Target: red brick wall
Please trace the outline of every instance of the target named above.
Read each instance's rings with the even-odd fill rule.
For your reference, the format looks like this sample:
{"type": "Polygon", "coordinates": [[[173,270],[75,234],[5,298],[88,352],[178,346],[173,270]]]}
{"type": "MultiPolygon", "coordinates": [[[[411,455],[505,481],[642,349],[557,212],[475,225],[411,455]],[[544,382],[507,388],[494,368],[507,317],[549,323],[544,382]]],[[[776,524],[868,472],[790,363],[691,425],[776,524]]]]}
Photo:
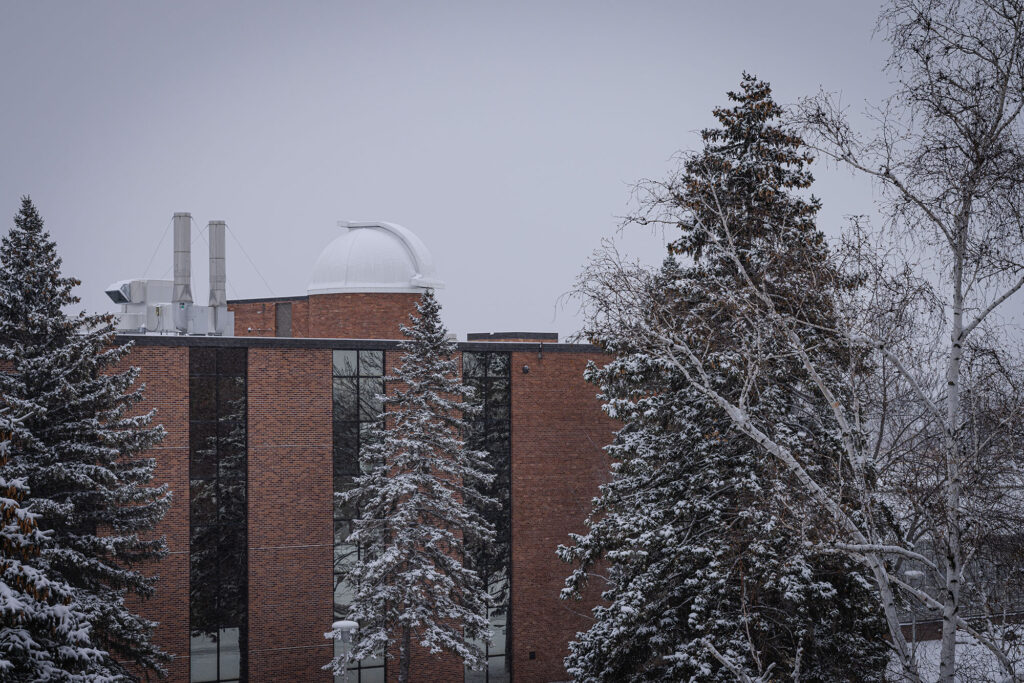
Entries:
{"type": "MultiPolygon", "coordinates": [[[[399,325],[409,323],[409,314],[413,312],[420,295],[409,293],[354,293],[317,295],[292,300],[292,338],[397,339],[402,338],[399,325]]],[[[278,301],[228,303],[228,309],[235,313],[235,336],[249,336],[276,337],[276,308],[278,301]]]]}
{"type": "MultiPolygon", "coordinates": [[[[331,680],[319,667],[331,660],[333,647],[322,635],[332,620],[331,441],[331,352],[327,349],[254,349],[249,350],[249,459],[250,675],[253,681],[331,680]]],[[[568,532],[583,531],[583,522],[599,484],[607,477],[608,461],[601,449],[617,426],[600,411],[595,388],[581,380],[587,358],[593,354],[550,352],[541,359],[532,351],[512,353],[512,578],[513,668],[517,682],[566,680],[562,660],[575,633],[585,628],[594,596],[583,602],[559,602],[557,596],[570,569],[553,554],[558,544],[568,542],[568,532]]],[[[155,597],[141,605],[140,612],[158,621],[157,643],[178,658],[170,665],[171,681],[188,681],[188,347],[149,346],[133,349],[129,361],[143,368],[141,379],[147,386],[143,408],[155,407],[169,435],[151,454],[158,459],[157,481],[169,483],[174,493],[173,507],[157,531],[167,537],[171,554],[155,568],[161,577],[155,597]]],[[[463,668],[456,658],[417,652],[412,666],[415,681],[461,681],[463,668]]],[[[399,362],[399,353],[386,354],[389,372],[399,362]]],[[[388,672],[397,675],[397,662],[391,661],[388,672]]]]}
{"type": "Polygon", "coordinates": [[[334,294],[312,295],[308,297],[308,336],[315,338],[388,339],[403,338],[398,325],[409,324],[409,314],[414,312],[416,303],[419,299],[419,294],[407,293],[354,293],[350,294],[334,294]]]}
{"type": "Polygon", "coordinates": [[[276,336],[276,315],[275,302],[243,302],[241,303],[228,303],[228,310],[234,312],[234,320],[235,336],[252,336],[271,337],[276,336]]]}
{"type": "Polygon", "coordinates": [[[292,308],[292,337],[309,337],[308,331],[309,327],[309,307],[308,300],[304,299],[293,301],[292,308]]]}
{"type": "Polygon", "coordinates": [[[172,505],[152,535],[166,537],[169,555],[158,563],[143,569],[144,573],[159,575],[155,595],[149,599],[130,603],[142,615],[159,623],[154,635],[155,642],[166,652],[175,657],[168,669],[171,681],[188,681],[189,677],[189,455],[188,432],[189,399],[188,382],[188,349],[184,347],[135,347],[121,364],[121,370],[130,365],[140,367],[139,383],[147,385],[137,412],[157,409],[153,424],[162,424],[167,432],[164,440],[143,455],[157,459],[153,484],[168,483],[172,492],[172,505]]]}
{"type": "Polygon", "coordinates": [[[568,680],[562,661],[576,632],[588,628],[590,608],[596,603],[598,589],[581,602],[561,602],[557,597],[571,568],[559,560],[554,551],[559,544],[568,544],[568,533],[586,531],[583,523],[599,485],[608,477],[608,458],[601,449],[611,440],[616,424],[604,415],[595,396],[597,388],[585,382],[582,377],[587,360],[595,354],[571,353],[549,353],[539,360],[536,351],[511,353],[512,395],[511,493],[512,497],[512,563],[511,608],[513,675],[517,683],[568,680]],[[522,374],[523,364],[529,365],[529,374],[522,374]]]}
{"type": "Polygon", "coordinates": [[[332,623],[332,495],[331,350],[322,349],[254,349],[249,350],[248,396],[249,400],[249,477],[249,681],[331,681],[330,673],[320,670],[333,656],[333,644],[322,636],[332,623]]]}

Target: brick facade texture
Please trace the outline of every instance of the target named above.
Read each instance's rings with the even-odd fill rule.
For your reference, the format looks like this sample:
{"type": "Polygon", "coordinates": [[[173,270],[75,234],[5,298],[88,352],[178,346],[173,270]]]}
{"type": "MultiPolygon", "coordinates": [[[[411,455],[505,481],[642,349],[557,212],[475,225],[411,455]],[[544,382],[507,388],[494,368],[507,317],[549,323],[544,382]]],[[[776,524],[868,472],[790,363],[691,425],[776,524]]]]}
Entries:
{"type": "Polygon", "coordinates": [[[313,295],[308,297],[308,332],[310,338],[391,339],[403,338],[398,325],[409,324],[409,315],[414,312],[420,294],[408,293],[349,293],[313,295]]]}
{"type": "Polygon", "coordinates": [[[152,535],[165,537],[169,555],[159,562],[141,568],[145,574],[159,576],[154,596],[146,600],[133,599],[129,604],[144,616],[159,623],[154,634],[155,641],[174,658],[168,667],[169,681],[188,681],[189,677],[189,453],[188,426],[189,404],[187,347],[134,347],[117,369],[122,370],[131,365],[141,368],[136,386],[146,385],[142,400],[135,411],[141,413],[155,410],[154,423],[163,425],[166,432],[165,438],[143,456],[155,458],[154,484],[167,483],[172,493],[172,502],[169,510],[152,535]]]}
{"type": "MultiPolygon", "coordinates": [[[[228,302],[228,310],[234,312],[234,320],[235,336],[242,337],[250,336],[265,337],[272,337],[277,336],[276,323],[276,302],[242,302],[232,303],[228,302]]],[[[293,336],[300,336],[293,333],[293,336]]]]}
{"type": "Polygon", "coordinates": [[[323,637],[332,622],[332,493],[331,350],[321,349],[253,349],[249,350],[248,398],[249,632],[249,681],[331,681],[330,673],[320,670],[333,657],[333,645],[323,637]]]}
{"type": "Polygon", "coordinates": [[[298,299],[292,303],[292,337],[309,337],[309,303],[307,299],[298,299]]]}
{"type": "Polygon", "coordinates": [[[409,314],[414,312],[420,294],[408,293],[351,293],[347,294],[327,294],[298,297],[290,301],[247,301],[229,302],[228,307],[235,315],[235,337],[274,337],[283,335],[276,328],[276,306],[289,302],[292,307],[291,337],[304,338],[373,339],[398,339],[402,337],[399,326],[409,323],[409,314]]]}
{"type": "Polygon", "coordinates": [[[511,452],[512,563],[511,582],[512,670],[516,683],[533,683],[568,680],[562,661],[576,632],[588,628],[590,611],[600,595],[597,586],[579,602],[561,602],[558,597],[570,568],[555,555],[556,546],[569,543],[568,533],[585,531],[584,521],[599,487],[608,477],[609,461],[602,448],[609,443],[618,426],[601,411],[594,386],[583,381],[584,366],[596,354],[560,353],[515,352],[511,354],[512,395],[511,400],[512,437],[511,452]],[[521,372],[524,365],[529,365],[529,374],[521,372]]]}
{"type": "MultiPolygon", "coordinates": [[[[320,669],[333,657],[333,645],[322,637],[332,621],[332,498],[331,349],[249,347],[248,354],[249,677],[253,681],[330,681],[330,675],[320,669]]],[[[557,596],[570,569],[555,557],[556,545],[567,542],[569,532],[580,532],[599,484],[607,477],[608,461],[602,450],[617,426],[601,412],[595,388],[581,379],[585,364],[594,353],[528,351],[511,353],[512,404],[511,483],[512,509],[512,663],[515,682],[561,681],[567,678],[561,661],[574,634],[586,627],[597,590],[580,603],[562,603],[557,596]]],[[[170,681],[187,681],[189,668],[188,463],[188,347],[153,345],[134,348],[127,361],[142,368],[140,380],[147,385],[142,409],[157,408],[156,422],[163,424],[168,437],[150,453],[158,461],[156,481],[169,483],[174,495],[172,508],[156,531],[166,536],[171,554],[153,570],[160,575],[156,596],[140,604],[140,612],[160,622],[156,637],[161,646],[176,658],[170,667],[170,681]]],[[[462,681],[462,663],[451,655],[432,655],[417,648],[412,665],[413,681],[462,681]]],[[[401,352],[387,351],[386,367],[389,372],[400,362],[401,352]]],[[[388,665],[389,680],[397,680],[397,661],[388,665]]],[[[338,347],[352,346],[339,339],[338,347]]]]}

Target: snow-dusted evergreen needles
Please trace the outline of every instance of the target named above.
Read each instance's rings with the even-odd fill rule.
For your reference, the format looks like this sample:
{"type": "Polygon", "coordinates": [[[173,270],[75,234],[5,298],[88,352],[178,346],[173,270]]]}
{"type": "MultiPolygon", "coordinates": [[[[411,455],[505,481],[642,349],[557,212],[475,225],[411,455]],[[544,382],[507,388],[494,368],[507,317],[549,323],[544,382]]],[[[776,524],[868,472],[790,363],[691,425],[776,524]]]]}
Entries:
{"type": "Polygon", "coordinates": [[[440,306],[430,290],[422,296],[411,326],[403,326],[402,363],[385,381],[389,383],[382,418],[385,428],[373,431],[360,453],[361,474],[350,491],[338,494],[346,503],[357,503],[360,512],[348,541],[360,546],[360,557],[344,577],[355,593],[346,618],[359,624],[349,654],[335,658],[330,667],[339,674],[346,664],[385,653],[398,659],[400,682],[408,681],[413,650],[417,646],[433,653],[445,651],[456,654],[474,669],[484,666],[483,653],[474,643],[489,639],[487,612],[489,598],[479,576],[464,564],[464,544],[493,542],[494,532],[479,511],[495,502],[482,497],[479,491],[491,478],[485,452],[466,448],[464,417],[477,410],[463,398],[469,390],[459,382],[456,349],[440,319],[440,306]]]}
{"type": "Polygon", "coordinates": [[[586,377],[600,386],[607,412],[624,424],[608,451],[613,460],[611,481],[603,486],[584,534],[559,551],[563,559],[579,564],[568,580],[562,597],[577,597],[597,572],[605,601],[594,610],[594,624],[571,644],[566,666],[576,681],[759,680],[880,681],[887,658],[884,625],[866,573],[853,559],[826,547],[835,530],[831,516],[801,490],[792,474],[738,426],[717,396],[742,407],[745,417],[783,443],[838,499],[842,499],[844,434],[784,336],[770,322],[758,291],[776,303],[807,338],[818,373],[837,392],[850,359],[834,329],[834,291],[847,285],[832,268],[815,219],[819,204],[798,194],[812,182],[801,140],[777,124],[781,112],[767,84],[745,75],[739,91],[728,95],[736,106],[714,110],[721,127],[703,131],[704,150],[687,157],[677,176],[641,187],[646,199],[635,221],[679,231],[659,272],[623,263],[614,251],[598,252],[580,279],[578,289],[588,313],[586,335],[615,357],[604,368],[591,364],[586,377]]]}
{"type": "Polygon", "coordinates": [[[133,613],[126,604],[127,595],[150,596],[155,584],[134,567],[141,561],[159,558],[167,552],[163,540],[141,537],[161,519],[170,503],[167,487],[150,487],[155,462],[138,456],[162,438],[164,429],[151,426],[153,414],[133,415],[130,410],[141,398],[136,369],[118,369],[129,348],[115,345],[111,315],[66,315],[62,308],[79,303],[72,290],[79,282],[60,273],[61,260],[31,200],[24,198],[13,227],[0,244],[0,431],[8,438],[0,449],[0,568],[0,678],[6,681],[135,680],[126,663],[137,665],[136,671],[160,672],[168,658],[150,640],[155,624],[133,613]]]}

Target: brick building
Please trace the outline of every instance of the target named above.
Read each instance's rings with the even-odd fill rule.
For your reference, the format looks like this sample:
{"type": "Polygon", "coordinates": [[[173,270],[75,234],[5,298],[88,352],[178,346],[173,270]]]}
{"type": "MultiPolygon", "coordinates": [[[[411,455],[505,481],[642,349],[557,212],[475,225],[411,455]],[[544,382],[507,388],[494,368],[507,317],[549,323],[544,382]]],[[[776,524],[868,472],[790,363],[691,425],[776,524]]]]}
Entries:
{"type": "MultiPolygon", "coordinates": [[[[423,289],[440,287],[427,249],[411,232],[389,223],[344,224],[344,231],[318,258],[306,296],[228,301],[223,298],[223,244],[211,239],[211,306],[192,308],[187,269],[176,254],[174,301],[162,305],[133,298],[145,285],[118,283],[111,292],[131,321],[121,340],[135,342],[128,362],[139,367],[146,386],[144,408],[154,408],[168,435],[155,450],[158,481],[170,484],[175,501],[157,532],[166,536],[171,554],[153,569],[160,577],[156,596],[139,609],[160,622],[156,639],[173,657],[171,681],[330,681],[322,667],[332,658],[334,644],[323,637],[333,620],[342,618],[349,591],[338,574],[359,550],[345,542],[354,511],[334,506],[333,493],[351,485],[358,466],[360,435],[379,413],[377,394],[388,391],[382,378],[399,362],[398,333],[423,289]],[[202,334],[232,321],[235,336],[202,334]],[[150,328],[130,329],[148,319],[150,328]],[[167,329],[172,318],[180,333],[167,329]]],[[[464,381],[476,387],[485,408],[474,426],[475,445],[489,451],[498,475],[497,495],[506,505],[496,520],[499,540],[480,562],[498,606],[492,618],[495,634],[487,672],[465,672],[457,659],[417,652],[411,669],[417,681],[559,681],[568,678],[561,663],[574,632],[587,627],[589,604],[559,602],[558,593],[569,570],[554,553],[570,532],[579,531],[608,464],[602,450],[615,429],[582,377],[586,363],[601,356],[592,346],[560,344],[553,333],[470,334],[459,346],[464,381]]],[[[371,659],[350,672],[350,680],[364,682],[393,679],[397,669],[371,659]]],[[[187,229],[175,245],[189,244],[187,229]]]]}

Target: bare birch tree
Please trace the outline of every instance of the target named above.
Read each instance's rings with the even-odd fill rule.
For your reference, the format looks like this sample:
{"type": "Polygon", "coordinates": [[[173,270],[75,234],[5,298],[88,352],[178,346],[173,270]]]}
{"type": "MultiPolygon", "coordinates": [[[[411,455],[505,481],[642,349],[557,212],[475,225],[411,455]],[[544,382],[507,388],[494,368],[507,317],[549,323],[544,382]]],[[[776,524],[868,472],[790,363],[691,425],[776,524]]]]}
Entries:
{"type": "Polygon", "coordinates": [[[888,68],[898,79],[898,92],[873,115],[878,128],[871,138],[856,133],[834,98],[823,94],[804,103],[799,114],[813,145],[826,156],[874,179],[882,193],[882,211],[893,234],[910,256],[908,269],[925,281],[941,316],[931,335],[916,334],[917,350],[904,356],[883,337],[866,339],[910,388],[920,409],[913,445],[916,482],[931,488],[914,510],[922,537],[931,547],[931,573],[937,581],[942,618],[941,680],[952,680],[956,663],[956,636],[963,623],[964,581],[991,547],[981,541],[994,532],[991,520],[1019,503],[1012,490],[1019,484],[1019,443],[1012,431],[1020,406],[996,406],[1016,391],[1012,359],[991,329],[999,310],[1024,286],[1024,145],[1021,111],[1024,106],[1024,3],[1019,0],[892,0],[878,21],[893,46],[888,68]]]}
{"type": "MultiPolygon", "coordinates": [[[[685,377],[689,386],[717,404],[734,426],[791,474],[795,500],[807,497],[818,511],[805,530],[809,542],[842,551],[862,563],[870,572],[888,628],[888,638],[906,680],[920,681],[916,646],[905,639],[902,624],[905,609],[911,601],[946,615],[946,601],[968,592],[991,618],[969,622],[958,610],[952,615],[955,633],[967,634],[992,652],[1006,678],[1020,680],[1014,653],[1018,644],[999,629],[1007,613],[1005,586],[1021,583],[1014,562],[1022,519],[1019,507],[1021,455],[1019,374],[1007,368],[989,346],[967,347],[960,373],[965,424],[960,429],[960,526],[948,532],[958,536],[961,572],[956,583],[968,585],[954,593],[946,582],[946,461],[948,454],[936,408],[946,385],[928,378],[929,363],[937,354],[920,335],[922,322],[934,319],[929,286],[905,270],[881,273],[846,301],[832,331],[841,334],[849,344],[849,366],[843,375],[819,365],[815,340],[821,329],[801,315],[800,306],[784,312],[765,287],[754,283],[735,244],[727,213],[718,212],[719,224],[705,226],[705,248],[733,261],[737,275],[704,285],[717,293],[721,307],[757,324],[756,331],[738,342],[747,348],[743,365],[745,391],[737,401],[723,394],[717,382],[712,350],[700,331],[685,322],[686,306],[659,285],[657,272],[624,260],[612,249],[601,250],[590,262],[577,289],[585,304],[590,332],[623,336],[685,377]],[[822,400],[827,407],[821,423],[833,425],[842,444],[841,462],[826,472],[812,458],[793,449],[785,425],[759,419],[744,399],[780,379],[765,370],[796,358],[804,373],[794,390],[808,393],[808,405],[822,400]],[[924,574],[928,581],[919,584],[908,577],[924,574]],[[908,357],[921,364],[908,366],[908,357]]],[[[671,192],[647,205],[646,223],[674,221],[671,192]]],[[[941,668],[941,680],[952,680],[956,660],[941,668]]]]}
{"type": "Polygon", "coordinates": [[[797,490],[824,512],[830,528],[816,528],[809,538],[846,553],[869,569],[888,627],[888,638],[905,680],[922,680],[917,647],[905,637],[901,623],[908,607],[941,615],[942,634],[938,680],[953,681],[958,671],[958,636],[971,639],[990,651],[1003,680],[1021,680],[1020,639],[1012,625],[1021,576],[1024,404],[1020,354],[1002,311],[1024,285],[1024,141],[1020,115],[1024,104],[1024,0],[892,0],[879,20],[893,47],[889,68],[899,82],[897,94],[872,113],[878,128],[870,139],[856,133],[836,99],[824,94],[803,103],[794,121],[818,153],[875,179],[881,193],[885,230],[871,232],[856,223],[847,234],[836,272],[859,278],[859,289],[832,286],[842,304],[829,332],[847,340],[849,365],[845,373],[828,372],[816,362],[819,323],[806,317],[798,304],[774,298],[770,287],[750,275],[746,253],[737,247],[738,218],[729,214],[729,198],[710,191],[699,209],[680,201],[686,190],[669,182],[641,184],[641,208],[635,223],[689,228],[704,237],[700,247],[734,263],[731,277],[706,285],[717,290],[723,308],[758,324],[738,345],[747,348],[744,390],[737,399],[718,390],[707,340],[685,322],[687,306],[657,287],[656,272],[624,261],[611,249],[597,253],[578,284],[591,332],[629,337],[636,347],[658,357],[725,413],[733,425],[789,472],[797,490]],[[796,359],[802,370],[799,389],[823,404],[842,444],[839,487],[791,447],[777,424],[759,418],[743,400],[774,379],[765,375],[766,367],[796,359]]]}
{"type": "Polygon", "coordinates": [[[787,445],[784,433],[717,389],[705,342],[679,317],[680,303],[652,289],[653,275],[606,252],[592,261],[581,286],[592,327],[617,326],[682,373],[692,387],[720,406],[733,424],[787,469],[800,489],[826,511],[834,524],[830,543],[869,567],[888,626],[889,639],[906,680],[921,680],[917,648],[905,638],[901,624],[905,609],[923,608],[941,616],[942,634],[938,679],[952,682],[958,671],[958,637],[969,637],[989,650],[1006,680],[1022,680],[1017,632],[1006,624],[1019,609],[1013,592],[1020,587],[1022,462],[1020,357],[1000,311],[1024,285],[1024,148],[1020,115],[1024,102],[1024,3],[1019,0],[893,0],[879,21],[894,47],[889,67],[899,78],[899,92],[874,114],[878,129],[871,139],[856,134],[836,101],[825,94],[804,103],[797,118],[818,152],[875,179],[881,191],[885,230],[873,234],[853,226],[842,252],[847,272],[861,276],[863,286],[849,295],[835,331],[847,340],[851,365],[844,379],[822,372],[815,362],[814,323],[801,317],[800,307],[784,306],[747,272],[746,256],[737,247],[727,197],[707,195],[703,225],[679,201],[681,190],[670,182],[648,184],[637,223],[675,225],[685,220],[703,230],[707,249],[734,261],[736,277],[718,284],[723,304],[758,322],[758,335],[746,340],[748,385],[770,381],[759,374],[780,354],[800,360],[808,382],[804,389],[824,399],[841,434],[844,462],[841,495],[787,445]],[[781,347],[760,340],[784,340],[781,347]]]}

